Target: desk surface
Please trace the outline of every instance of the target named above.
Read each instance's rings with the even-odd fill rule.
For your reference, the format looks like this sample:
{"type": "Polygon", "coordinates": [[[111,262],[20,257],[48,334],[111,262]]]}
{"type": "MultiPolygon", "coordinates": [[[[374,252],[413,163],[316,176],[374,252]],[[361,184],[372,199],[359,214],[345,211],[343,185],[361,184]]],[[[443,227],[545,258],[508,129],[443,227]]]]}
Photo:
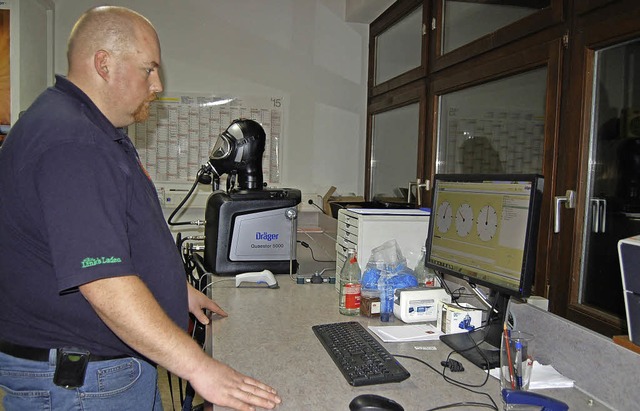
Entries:
{"type": "MultiPolygon", "coordinates": [[[[284,401],[277,410],[348,410],[348,405],[353,398],[363,393],[374,393],[394,399],[408,411],[422,410],[457,402],[490,402],[486,396],[469,392],[444,381],[443,377],[417,361],[402,358],[398,359],[411,374],[410,378],[400,383],[355,387],[349,385],[315,336],[311,328],[315,324],[355,320],[365,325],[381,325],[378,318],[350,317],[338,313],[338,294],[333,284],[297,284],[286,275],[277,275],[280,289],[250,288],[236,288],[233,281],[217,282],[211,289],[212,298],[229,313],[229,318],[215,318],[208,329],[207,348],[219,360],[276,388],[284,401]]],[[[442,368],[439,364],[451,350],[439,340],[415,343],[387,343],[383,345],[392,353],[417,357],[438,369],[442,368]],[[436,351],[415,350],[415,346],[434,346],[436,351]]],[[[606,410],[598,402],[590,406],[590,398],[576,389],[539,390],[538,392],[567,402],[572,410],[606,410]]],[[[483,384],[485,372],[456,356],[465,366],[466,372],[446,374],[468,384],[483,384]]],[[[498,380],[490,377],[486,384],[477,390],[489,393],[501,410],[498,380]]],[[[397,319],[393,325],[403,324],[397,319]]],[[[470,407],[457,409],[479,409],[470,407]]]]}

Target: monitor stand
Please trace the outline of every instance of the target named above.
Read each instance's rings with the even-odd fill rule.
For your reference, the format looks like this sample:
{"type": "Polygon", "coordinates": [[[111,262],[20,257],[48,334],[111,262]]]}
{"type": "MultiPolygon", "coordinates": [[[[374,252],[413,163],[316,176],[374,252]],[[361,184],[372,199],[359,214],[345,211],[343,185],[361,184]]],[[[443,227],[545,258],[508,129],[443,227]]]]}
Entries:
{"type": "Polygon", "coordinates": [[[444,335],[440,336],[440,340],[469,361],[480,368],[485,370],[499,367],[499,348],[494,347],[485,341],[486,335],[485,329],[480,329],[469,332],[464,332],[444,335]]]}
{"type": "Polygon", "coordinates": [[[492,292],[491,297],[492,301],[485,301],[490,308],[486,326],[473,331],[450,334],[440,336],[440,340],[478,367],[485,370],[499,367],[500,363],[499,356],[499,352],[503,334],[505,318],[507,315],[507,309],[510,296],[499,292],[492,292]]]}

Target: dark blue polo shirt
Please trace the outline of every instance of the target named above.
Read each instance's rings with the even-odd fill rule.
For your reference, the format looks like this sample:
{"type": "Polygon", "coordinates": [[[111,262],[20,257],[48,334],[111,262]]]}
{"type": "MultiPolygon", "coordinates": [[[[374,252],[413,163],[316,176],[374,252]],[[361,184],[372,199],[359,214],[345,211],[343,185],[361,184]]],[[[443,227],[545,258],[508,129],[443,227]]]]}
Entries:
{"type": "Polygon", "coordinates": [[[102,278],[135,274],[141,278],[167,313],[179,326],[186,328],[188,320],[186,280],[181,258],[163,216],[154,186],[139,164],[136,151],[128,137],[113,126],[84,93],[65,78],[58,75],[55,86],[44,91],[13,127],[0,150],[0,339],[28,346],[48,348],[72,345],[85,348],[98,355],[135,354],[99,318],[78,290],[77,286],[102,278]]]}

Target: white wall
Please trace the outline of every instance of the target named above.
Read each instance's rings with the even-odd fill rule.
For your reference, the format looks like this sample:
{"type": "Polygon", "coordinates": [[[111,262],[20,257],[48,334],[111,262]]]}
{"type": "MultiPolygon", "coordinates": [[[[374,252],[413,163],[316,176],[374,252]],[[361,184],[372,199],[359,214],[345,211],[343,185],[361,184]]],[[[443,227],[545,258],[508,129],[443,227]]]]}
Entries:
{"type": "Polygon", "coordinates": [[[359,22],[368,24],[374,21],[383,12],[393,4],[397,0],[346,0],[346,4],[345,19],[350,22],[359,22]]]}
{"type": "MultiPolygon", "coordinates": [[[[157,28],[162,48],[162,69],[165,91],[244,95],[281,95],[288,101],[288,111],[285,115],[282,153],[281,186],[301,189],[305,195],[322,194],[332,185],[338,187],[338,192],[363,194],[364,188],[364,165],[366,122],[368,24],[344,22],[345,0],[185,0],[177,2],[161,2],[154,0],[114,1],[108,4],[128,6],[148,17],[157,28]]],[[[66,40],[74,22],[85,9],[104,1],[68,0],[55,0],[55,73],[66,74],[66,40]]]]}
{"type": "Polygon", "coordinates": [[[0,7],[10,9],[10,55],[11,119],[12,124],[16,121],[20,112],[26,110],[43,89],[50,85],[51,78],[50,74],[52,63],[52,52],[49,40],[51,28],[51,16],[54,4],[49,0],[5,0],[0,3],[0,7]]]}

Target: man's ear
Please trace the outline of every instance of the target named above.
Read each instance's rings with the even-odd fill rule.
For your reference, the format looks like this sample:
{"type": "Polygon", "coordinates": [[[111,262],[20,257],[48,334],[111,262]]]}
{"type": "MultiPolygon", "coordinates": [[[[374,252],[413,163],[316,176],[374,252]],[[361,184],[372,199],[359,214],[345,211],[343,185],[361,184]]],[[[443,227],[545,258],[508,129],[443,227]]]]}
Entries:
{"type": "Polygon", "coordinates": [[[109,79],[109,70],[110,56],[108,52],[104,50],[100,50],[95,53],[94,58],[94,66],[96,71],[98,75],[106,81],[110,80],[109,79]]]}

